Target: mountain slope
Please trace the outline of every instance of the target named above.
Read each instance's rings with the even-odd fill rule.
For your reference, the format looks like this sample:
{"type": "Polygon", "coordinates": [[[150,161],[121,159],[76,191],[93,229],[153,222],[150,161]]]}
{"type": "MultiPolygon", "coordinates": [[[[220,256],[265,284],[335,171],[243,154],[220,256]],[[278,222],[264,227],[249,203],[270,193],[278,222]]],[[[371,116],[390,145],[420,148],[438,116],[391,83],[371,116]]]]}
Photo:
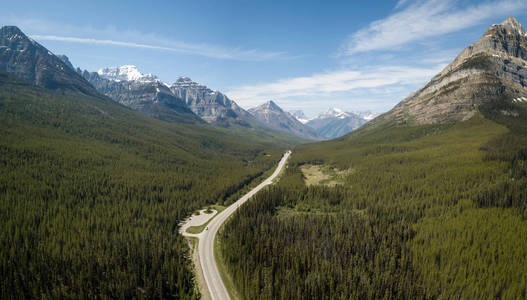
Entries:
{"type": "Polygon", "coordinates": [[[96,72],[81,71],[82,76],[94,86],[99,92],[124,105],[149,116],[166,121],[172,122],[195,123],[202,122],[186,105],[183,101],[172,93],[168,86],[159,80],[153,74],[145,74],[140,73],[137,67],[128,65],[117,68],[108,68],[100,70],[96,72]]]}
{"type": "Polygon", "coordinates": [[[252,115],[240,107],[233,101],[220,92],[211,90],[205,86],[195,82],[187,77],[180,77],[170,88],[173,94],[182,99],[193,112],[207,122],[216,125],[226,127],[233,125],[238,125],[246,127],[250,127],[257,126],[257,122],[252,115]]]}
{"type": "Polygon", "coordinates": [[[345,112],[339,109],[329,109],[329,110],[312,119],[305,123],[308,126],[316,130],[317,134],[327,139],[333,139],[344,135],[358,128],[367,122],[365,119],[356,114],[348,112],[345,112]]]}
{"type": "MultiPolygon", "coordinates": [[[[474,115],[480,105],[494,101],[503,101],[510,103],[515,99],[527,96],[526,82],[527,70],[527,34],[517,20],[511,17],[500,24],[490,26],[482,38],[462,51],[458,57],[421,89],[410,95],[390,111],[374,122],[375,123],[381,120],[395,120],[399,122],[409,122],[419,124],[441,123],[451,121],[465,120],[474,115]]],[[[504,114],[516,114],[515,112],[504,110],[504,114]]]]}
{"type": "Polygon", "coordinates": [[[97,93],[95,89],[69,66],[59,58],[42,46],[33,40],[29,38],[18,28],[14,26],[5,26],[0,29],[0,70],[12,73],[23,79],[43,87],[54,90],[77,91],[90,95],[96,95],[97,93]]]}
{"type": "Polygon", "coordinates": [[[103,298],[138,297],[191,299],[195,293],[191,263],[187,258],[188,247],[178,232],[178,222],[193,211],[205,205],[229,200],[230,195],[274,164],[281,154],[272,143],[263,143],[250,136],[240,138],[207,125],[168,123],[150,118],[105,98],[69,94],[65,96],[33,85],[8,73],[0,72],[0,184],[0,258],[0,298],[82,298],[99,297],[103,298]]]}
{"type": "MultiPolygon", "coordinates": [[[[279,137],[258,131],[231,131],[201,123],[162,122],[130,109],[101,94],[56,56],[41,57],[45,48],[31,42],[20,48],[1,48],[0,64],[14,73],[0,71],[0,211],[0,299],[38,298],[61,299],[111,298],[190,299],[199,298],[194,282],[188,246],[178,232],[179,221],[204,205],[228,203],[236,192],[275,164],[285,149],[296,142],[289,137],[279,137]],[[15,50],[25,54],[10,55],[15,50]],[[54,68],[48,63],[57,63],[54,68]]],[[[18,32],[11,40],[24,38],[18,32]]],[[[20,43],[8,44],[19,47],[20,43]]]]}
{"type": "Polygon", "coordinates": [[[289,113],[284,111],[272,101],[269,101],[259,106],[248,110],[256,119],[270,128],[279,131],[293,135],[298,137],[312,140],[319,139],[315,130],[303,124],[289,113]]]}
{"type": "Polygon", "coordinates": [[[499,25],[491,26],[483,40],[468,48],[447,68],[422,89],[410,96],[389,112],[346,136],[329,141],[298,146],[294,149],[289,166],[277,186],[257,196],[228,223],[219,239],[223,256],[241,296],[248,299],[288,298],[304,298],[307,291],[313,298],[358,299],[487,299],[491,298],[516,299],[525,298],[527,259],[527,112],[527,99],[523,82],[525,50],[523,29],[512,18],[499,25]],[[268,273],[273,273],[273,280],[260,280],[268,273]]]}

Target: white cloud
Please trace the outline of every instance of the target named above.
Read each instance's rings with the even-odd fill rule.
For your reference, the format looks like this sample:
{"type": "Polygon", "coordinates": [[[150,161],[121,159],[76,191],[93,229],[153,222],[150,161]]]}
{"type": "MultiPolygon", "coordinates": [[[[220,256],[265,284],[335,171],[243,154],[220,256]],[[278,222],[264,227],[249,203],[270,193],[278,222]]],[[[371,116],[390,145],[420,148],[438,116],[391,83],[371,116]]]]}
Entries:
{"type": "Polygon", "coordinates": [[[399,66],[380,66],[358,70],[343,70],[311,75],[313,76],[299,77],[279,80],[271,83],[265,83],[256,85],[242,86],[230,90],[226,93],[230,98],[235,100],[243,107],[252,107],[271,99],[287,102],[293,106],[294,102],[305,101],[308,99],[315,99],[320,103],[324,101],[332,101],[338,98],[345,99],[348,92],[361,90],[361,94],[374,94],[383,89],[392,88],[398,85],[412,85],[423,84],[442,69],[446,65],[442,64],[427,68],[399,66]]]}
{"type": "MultiPolygon", "coordinates": [[[[479,24],[488,19],[517,13],[527,7],[527,1],[521,0],[509,0],[489,1],[476,5],[460,8],[455,0],[427,0],[415,2],[409,5],[386,18],[372,22],[366,27],[352,34],[341,48],[341,54],[346,55],[375,50],[388,50],[416,41],[453,32],[479,24]]],[[[397,2],[396,9],[406,4],[406,0],[397,2]]]]}
{"type": "Polygon", "coordinates": [[[214,58],[236,60],[253,60],[258,61],[285,57],[284,52],[264,52],[257,50],[253,50],[231,49],[202,44],[197,45],[187,43],[170,41],[171,46],[167,46],[153,45],[141,43],[120,41],[104,39],[73,37],[50,35],[32,35],[31,37],[37,40],[48,40],[66,42],[89,44],[108,45],[156,50],[167,51],[186,54],[199,55],[214,58]]]}
{"type": "Polygon", "coordinates": [[[263,61],[275,59],[292,59],[297,57],[289,56],[284,52],[276,51],[266,51],[255,49],[249,49],[238,47],[227,47],[219,45],[214,45],[206,43],[192,43],[178,40],[150,33],[146,33],[135,30],[120,30],[111,25],[104,28],[97,28],[90,26],[76,26],[65,24],[60,24],[50,21],[39,19],[24,18],[12,16],[0,16],[7,23],[15,24],[36,40],[48,40],[75,43],[109,45],[133,48],[140,48],[161,51],[167,51],[191,55],[195,55],[212,58],[229,60],[246,61],[263,61]]]}
{"type": "Polygon", "coordinates": [[[399,0],[396,5],[395,8],[396,9],[398,9],[402,7],[406,4],[407,4],[409,0],[399,0]]]}

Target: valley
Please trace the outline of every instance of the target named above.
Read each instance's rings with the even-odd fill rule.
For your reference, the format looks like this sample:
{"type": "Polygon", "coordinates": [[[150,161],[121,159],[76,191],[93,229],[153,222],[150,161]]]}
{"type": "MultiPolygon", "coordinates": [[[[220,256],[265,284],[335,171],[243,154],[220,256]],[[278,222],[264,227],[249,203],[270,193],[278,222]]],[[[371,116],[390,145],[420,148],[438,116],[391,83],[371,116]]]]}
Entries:
{"type": "MultiPolygon", "coordinates": [[[[279,183],[259,194],[228,222],[219,237],[222,254],[242,299],[418,299],[456,298],[471,299],[494,298],[522,298],[526,295],[527,278],[523,271],[526,267],[527,189],[527,104],[516,99],[527,91],[514,75],[510,76],[494,71],[502,61],[481,65],[465,50],[454,63],[465,67],[470,64],[465,75],[444,78],[459,69],[450,65],[421,90],[405,99],[392,110],[346,136],[326,142],[295,146],[291,162],[279,183]],[[336,170],[354,170],[344,173],[340,182],[336,170]],[[449,83],[435,85],[443,80],[449,83]],[[444,106],[439,101],[448,101],[444,106]]],[[[504,49],[510,49],[507,43],[524,42],[527,35],[516,20],[509,18],[500,25],[492,25],[481,40],[498,39],[504,49]],[[488,32],[499,32],[490,37],[488,32]]],[[[491,50],[487,48],[484,56],[509,60],[500,48],[491,50]]],[[[522,56],[523,50],[514,52],[513,57],[522,56]]],[[[484,60],[476,53],[477,60],[484,60]]]]}
{"type": "Polygon", "coordinates": [[[527,76],[527,32],[516,17],[503,17],[507,13],[517,13],[520,20],[527,15],[527,5],[521,1],[399,1],[389,4],[347,3],[233,3],[131,3],[125,7],[95,1],[88,3],[43,3],[6,4],[7,21],[21,24],[0,26],[0,299],[469,299],[523,299],[527,297],[527,76]],[[30,13],[62,20],[63,24],[33,18],[30,13]]]}

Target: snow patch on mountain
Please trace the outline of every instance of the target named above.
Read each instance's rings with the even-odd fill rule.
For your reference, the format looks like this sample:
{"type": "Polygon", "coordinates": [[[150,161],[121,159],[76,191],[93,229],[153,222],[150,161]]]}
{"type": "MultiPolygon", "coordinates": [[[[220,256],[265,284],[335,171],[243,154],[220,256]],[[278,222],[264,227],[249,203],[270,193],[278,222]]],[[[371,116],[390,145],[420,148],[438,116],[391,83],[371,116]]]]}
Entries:
{"type": "Polygon", "coordinates": [[[307,117],[302,110],[291,110],[287,112],[291,113],[290,114],[303,124],[305,124],[311,119],[307,117]]]}
{"type": "Polygon", "coordinates": [[[350,116],[350,114],[346,112],[341,109],[335,108],[331,108],[321,114],[317,117],[315,117],[321,119],[326,118],[335,118],[344,119],[350,116]]]}
{"type": "Polygon", "coordinates": [[[118,82],[121,81],[130,81],[151,82],[160,80],[153,74],[144,74],[140,72],[138,68],[134,65],[126,65],[118,67],[110,67],[101,69],[96,72],[103,78],[118,82]]]}

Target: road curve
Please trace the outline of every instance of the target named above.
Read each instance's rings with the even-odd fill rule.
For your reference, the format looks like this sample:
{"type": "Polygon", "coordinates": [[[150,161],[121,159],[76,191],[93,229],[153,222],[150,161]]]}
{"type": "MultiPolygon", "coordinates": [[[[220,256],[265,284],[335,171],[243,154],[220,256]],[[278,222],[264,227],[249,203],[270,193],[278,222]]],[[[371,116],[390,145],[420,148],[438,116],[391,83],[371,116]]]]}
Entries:
{"type": "Polygon", "coordinates": [[[186,236],[191,236],[199,238],[198,250],[200,263],[206,283],[212,299],[215,300],[222,300],[230,299],[228,292],[221,278],[214,256],[214,240],[219,229],[223,223],[227,220],[229,216],[233,214],[240,205],[244,203],[264,187],[272,183],[272,181],[281,171],[292,151],[287,151],[282,158],[273,174],[260,184],[224,210],[215,217],[208,225],[208,229],[199,234],[194,234],[182,233],[186,236]]]}

